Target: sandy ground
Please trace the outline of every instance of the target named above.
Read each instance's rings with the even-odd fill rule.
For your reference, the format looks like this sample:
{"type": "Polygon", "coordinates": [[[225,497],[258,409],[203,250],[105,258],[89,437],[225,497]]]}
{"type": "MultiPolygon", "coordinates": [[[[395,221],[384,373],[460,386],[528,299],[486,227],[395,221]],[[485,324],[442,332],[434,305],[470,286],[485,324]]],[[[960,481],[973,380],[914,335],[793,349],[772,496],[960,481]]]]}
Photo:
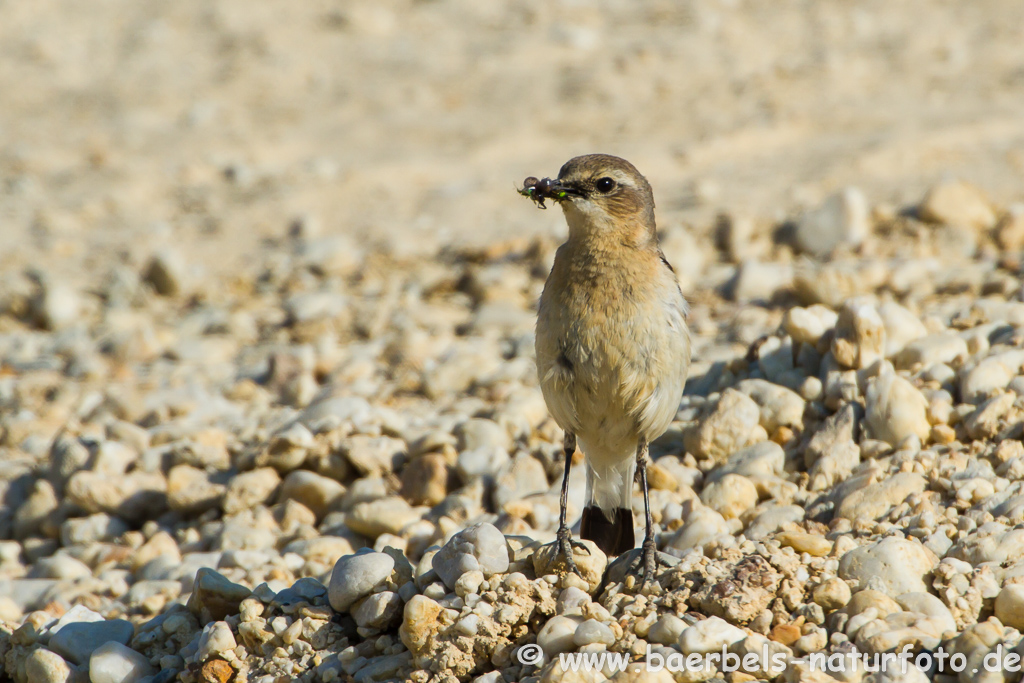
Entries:
{"type": "Polygon", "coordinates": [[[129,1],[4,1],[0,7],[0,268],[9,273],[27,265],[88,278],[115,262],[141,263],[158,244],[183,246],[193,267],[213,271],[243,268],[264,239],[282,236],[297,216],[326,231],[389,244],[397,251],[431,251],[449,244],[564,229],[558,211],[539,215],[511,191],[527,175],[551,175],[572,155],[600,150],[628,157],[653,181],[662,225],[685,223],[706,231],[720,210],[777,222],[847,183],[862,187],[871,203],[912,204],[934,180],[950,175],[973,181],[1003,204],[1024,197],[1024,4],[1011,0],[816,3],[770,0],[679,3],[403,1],[357,2],[129,1]]]}

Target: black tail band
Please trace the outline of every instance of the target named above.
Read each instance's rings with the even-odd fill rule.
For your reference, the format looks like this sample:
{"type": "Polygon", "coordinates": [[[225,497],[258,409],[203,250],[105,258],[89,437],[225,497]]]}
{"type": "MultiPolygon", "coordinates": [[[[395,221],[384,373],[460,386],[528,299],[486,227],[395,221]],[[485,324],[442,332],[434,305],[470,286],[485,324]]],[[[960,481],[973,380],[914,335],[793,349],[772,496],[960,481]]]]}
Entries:
{"type": "Polygon", "coordinates": [[[584,510],[582,515],[580,533],[581,538],[592,541],[608,556],[618,555],[634,548],[635,541],[632,510],[624,508],[619,508],[613,512],[613,520],[609,520],[601,509],[596,506],[588,506],[584,510]]]}

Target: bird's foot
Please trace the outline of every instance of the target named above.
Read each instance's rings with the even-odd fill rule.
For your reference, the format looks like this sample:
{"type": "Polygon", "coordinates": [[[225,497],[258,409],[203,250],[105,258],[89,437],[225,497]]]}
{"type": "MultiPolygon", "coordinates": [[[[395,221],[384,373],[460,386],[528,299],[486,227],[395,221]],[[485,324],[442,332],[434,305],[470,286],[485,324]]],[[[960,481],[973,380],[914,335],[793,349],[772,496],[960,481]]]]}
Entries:
{"type": "Polygon", "coordinates": [[[660,561],[656,543],[653,537],[645,538],[642,546],[641,551],[637,556],[635,561],[628,571],[629,574],[633,574],[638,580],[636,592],[641,593],[650,585],[654,582],[654,573],[660,561]]]}
{"type": "Polygon", "coordinates": [[[564,558],[569,571],[576,574],[582,578],[582,574],[576,565],[574,559],[574,549],[579,549],[589,556],[590,552],[586,545],[578,541],[572,540],[571,533],[567,527],[563,526],[558,529],[556,537],[557,547],[557,552],[561,554],[564,558]]]}

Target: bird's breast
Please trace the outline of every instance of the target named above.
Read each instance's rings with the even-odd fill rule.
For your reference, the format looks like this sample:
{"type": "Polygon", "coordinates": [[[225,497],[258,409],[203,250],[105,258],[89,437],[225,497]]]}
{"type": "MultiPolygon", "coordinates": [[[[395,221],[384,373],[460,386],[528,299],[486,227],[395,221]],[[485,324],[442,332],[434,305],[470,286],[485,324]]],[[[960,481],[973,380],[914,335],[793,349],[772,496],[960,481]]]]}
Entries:
{"type": "Polygon", "coordinates": [[[667,277],[658,268],[668,269],[661,263],[595,268],[592,262],[572,263],[565,253],[559,254],[541,299],[537,331],[537,360],[541,386],[550,410],[560,426],[585,436],[587,432],[600,432],[610,438],[614,432],[629,440],[641,435],[654,438],[664,431],[676,410],[689,363],[689,342],[684,322],[685,304],[673,277],[667,277]],[[651,265],[646,272],[637,266],[651,265]]]}

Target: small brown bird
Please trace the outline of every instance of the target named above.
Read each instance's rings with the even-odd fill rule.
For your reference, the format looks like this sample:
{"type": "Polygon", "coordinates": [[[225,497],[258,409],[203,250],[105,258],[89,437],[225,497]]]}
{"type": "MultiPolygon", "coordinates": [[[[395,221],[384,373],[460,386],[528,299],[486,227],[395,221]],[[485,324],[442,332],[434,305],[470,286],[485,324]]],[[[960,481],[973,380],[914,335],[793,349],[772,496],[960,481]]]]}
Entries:
{"type": "Polygon", "coordinates": [[[570,465],[578,442],[584,454],[587,473],[586,505],[582,515],[580,534],[612,556],[635,548],[631,499],[634,479],[637,475],[644,495],[646,527],[642,553],[642,586],[653,579],[657,555],[646,475],[648,444],[665,432],[677,411],[690,364],[690,339],[686,323],[687,305],[673,271],[657,242],[652,188],[631,163],[615,156],[597,154],[575,157],[562,166],[556,180],[528,178],[521,192],[542,205],[545,198],[561,205],[569,227],[569,239],[559,248],[540,300],[536,337],[536,356],[541,387],[549,412],[564,431],[565,464],[557,541],[570,569],[578,574],[573,558],[571,535],[565,520],[570,465]]]}

